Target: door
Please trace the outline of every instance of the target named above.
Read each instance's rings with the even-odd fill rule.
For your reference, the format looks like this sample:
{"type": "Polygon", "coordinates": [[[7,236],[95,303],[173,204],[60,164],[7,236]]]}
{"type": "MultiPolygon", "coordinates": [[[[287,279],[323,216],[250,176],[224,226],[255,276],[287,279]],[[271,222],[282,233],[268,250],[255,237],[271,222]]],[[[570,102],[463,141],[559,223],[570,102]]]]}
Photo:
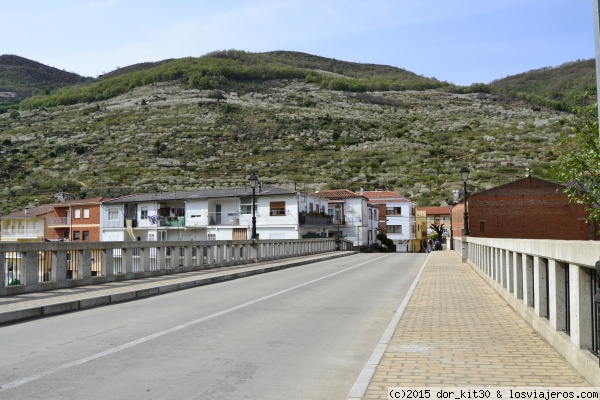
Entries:
{"type": "Polygon", "coordinates": [[[215,217],[216,221],[216,225],[221,225],[221,216],[222,208],[221,204],[216,204],[216,213],[215,217]]]}

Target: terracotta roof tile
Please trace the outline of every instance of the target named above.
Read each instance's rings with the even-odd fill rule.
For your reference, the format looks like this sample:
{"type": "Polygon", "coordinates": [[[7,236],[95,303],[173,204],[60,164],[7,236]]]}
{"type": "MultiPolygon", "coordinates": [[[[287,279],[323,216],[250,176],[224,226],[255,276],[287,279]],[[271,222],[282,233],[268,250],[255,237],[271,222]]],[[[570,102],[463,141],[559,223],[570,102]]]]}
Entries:
{"type": "Polygon", "coordinates": [[[314,193],[316,196],[333,200],[335,199],[356,198],[364,197],[352,191],[347,189],[336,189],[334,190],[322,190],[314,193]]]}
{"type": "Polygon", "coordinates": [[[426,211],[426,214],[431,215],[439,215],[450,214],[451,210],[450,207],[446,206],[447,207],[417,207],[416,210],[419,211],[426,211]]]}

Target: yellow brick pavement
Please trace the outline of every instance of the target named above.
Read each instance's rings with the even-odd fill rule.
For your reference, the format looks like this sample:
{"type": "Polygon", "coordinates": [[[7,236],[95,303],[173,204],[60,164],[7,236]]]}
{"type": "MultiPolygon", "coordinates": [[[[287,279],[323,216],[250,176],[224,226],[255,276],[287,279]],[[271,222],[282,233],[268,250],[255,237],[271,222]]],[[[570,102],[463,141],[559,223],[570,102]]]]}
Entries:
{"type": "Polygon", "coordinates": [[[500,387],[536,386],[541,387],[592,386],[581,377],[466,263],[454,252],[444,251],[432,253],[412,296],[371,380],[363,399],[387,399],[387,387],[440,387],[493,386],[500,387]]]}

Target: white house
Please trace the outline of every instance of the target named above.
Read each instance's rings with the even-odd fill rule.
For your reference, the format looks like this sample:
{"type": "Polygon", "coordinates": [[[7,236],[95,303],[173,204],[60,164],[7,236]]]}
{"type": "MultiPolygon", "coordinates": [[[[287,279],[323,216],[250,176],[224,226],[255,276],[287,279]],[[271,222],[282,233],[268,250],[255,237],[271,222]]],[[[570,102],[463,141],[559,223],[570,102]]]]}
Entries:
{"type": "MultiPolygon", "coordinates": [[[[101,241],[208,240],[241,240],[250,239],[252,232],[252,188],[217,189],[183,192],[136,194],[107,201],[102,204],[101,219],[101,241]]],[[[297,239],[310,232],[317,232],[322,236],[327,236],[328,230],[332,227],[330,218],[318,218],[316,210],[325,211],[326,203],[323,199],[291,190],[277,187],[258,187],[255,193],[255,212],[257,233],[260,239],[297,239]]]]}
{"type": "Polygon", "coordinates": [[[418,249],[418,244],[413,243],[417,240],[416,233],[416,204],[394,192],[381,190],[379,191],[363,191],[362,194],[367,198],[371,204],[377,205],[380,211],[380,220],[379,225],[380,231],[385,233],[389,239],[393,240],[397,252],[412,252],[414,245],[418,249]]]}
{"type": "Polygon", "coordinates": [[[325,190],[314,193],[315,195],[324,198],[328,200],[328,214],[332,216],[333,220],[334,230],[329,232],[330,236],[334,236],[338,234],[348,240],[351,240],[356,247],[367,246],[376,243],[376,239],[378,226],[378,211],[376,207],[368,204],[367,198],[359,194],[353,192],[347,189],[338,189],[334,190],[325,190]]]}

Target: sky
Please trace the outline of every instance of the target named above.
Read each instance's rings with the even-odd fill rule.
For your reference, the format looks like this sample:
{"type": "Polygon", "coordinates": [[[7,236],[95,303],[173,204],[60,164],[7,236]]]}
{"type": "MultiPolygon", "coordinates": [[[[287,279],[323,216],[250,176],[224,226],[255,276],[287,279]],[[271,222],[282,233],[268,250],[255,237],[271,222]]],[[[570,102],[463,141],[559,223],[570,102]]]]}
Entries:
{"type": "Polygon", "coordinates": [[[0,54],[13,54],[70,72],[93,77],[136,63],[158,61],[170,58],[198,57],[213,51],[235,49],[250,52],[264,52],[280,50],[297,51],[344,61],[388,65],[405,69],[417,74],[460,85],[484,83],[534,69],[558,66],[566,62],[595,58],[593,0],[167,0],[0,0],[0,54]]]}

